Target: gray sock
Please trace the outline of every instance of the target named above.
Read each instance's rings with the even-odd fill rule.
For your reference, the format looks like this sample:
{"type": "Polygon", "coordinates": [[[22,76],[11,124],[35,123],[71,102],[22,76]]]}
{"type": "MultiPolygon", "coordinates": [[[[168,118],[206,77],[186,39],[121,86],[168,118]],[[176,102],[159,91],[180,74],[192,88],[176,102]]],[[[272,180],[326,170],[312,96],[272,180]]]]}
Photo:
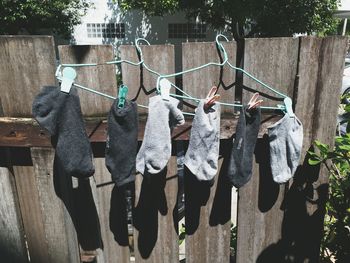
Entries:
{"type": "Polygon", "coordinates": [[[45,86],[39,94],[34,98],[32,109],[33,114],[38,123],[50,133],[53,146],[55,149],[55,160],[54,165],[60,165],[62,170],[69,175],[79,178],[85,178],[94,174],[94,169],[92,161],[92,152],[89,140],[85,128],[80,106],[80,101],[75,88],[73,87],[69,94],[60,91],[60,88],[52,86],[45,86]]]}
{"type": "Polygon", "coordinates": [[[227,175],[231,183],[237,188],[238,188],[244,185],[251,179],[252,173],[252,167],[253,157],[255,146],[257,139],[259,130],[261,118],[261,113],[260,108],[249,110],[247,110],[248,106],[246,104],[241,110],[239,118],[236,129],[236,133],[228,166],[228,170],[227,175]]]}
{"type": "Polygon", "coordinates": [[[214,104],[210,109],[206,110],[203,108],[205,101],[201,100],[196,110],[195,116],[193,120],[188,149],[185,156],[184,163],[189,170],[201,181],[211,181],[217,173],[219,152],[220,132],[220,104],[214,104]]]}
{"type": "Polygon", "coordinates": [[[123,108],[118,108],[118,99],[114,101],[108,117],[108,134],[106,144],[106,156],[105,160],[107,168],[111,174],[113,180],[116,184],[119,187],[130,182],[135,180],[135,161],[137,152],[138,140],[137,142],[138,130],[138,121],[137,104],[127,99],[123,108]]]}
{"type": "Polygon", "coordinates": [[[162,171],[165,167],[171,155],[171,129],[175,126],[184,124],[185,121],[182,112],[177,108],[179,101],[176,99],[171,97],[169,101],[164,101],[160,95],[157,95],[149,99],[149,109],[147,122],[146,124],[144,138],[136,159],[136,169],[144,175],[145,173],[156,174],[162,171]]]}
{"type": "Polygon", "coordinates": [[[270,149],[270,162],[272,173],[273,178],[275,182],[280,183],[284,183],[288,181],[294,174],[299,164],[303,140],[303,127],[301,121],[296,117],[290,117],[286,114],[283,118],[273,125],[268,128],[269,141],[270,149]]]}

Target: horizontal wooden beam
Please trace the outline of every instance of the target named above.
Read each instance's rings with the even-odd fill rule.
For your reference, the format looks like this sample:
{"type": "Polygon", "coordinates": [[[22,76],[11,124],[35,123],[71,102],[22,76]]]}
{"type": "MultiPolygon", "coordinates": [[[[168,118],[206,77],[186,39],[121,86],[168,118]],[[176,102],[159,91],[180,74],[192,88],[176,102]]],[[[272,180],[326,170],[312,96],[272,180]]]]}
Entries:
{"type": "MultiPolygon", "coordinates": [[[[39,126],[35,120],[30,118],[0,118],[0,147],[51,147],[50,137],[47,131],[39,126]]],[[[85,120],[87,135],[88,133],[91,143],[100,143],[106,141],[106,137],[107,123],[106,119],[96,118],[89,118],[85,120]]],[[[238,119],[238,116],[232,116],[230,117],[225,116],[221,118],[220,127],[221,128],[220,139],[229,139],[235,132],[238,119]]],[[[172,140],[188,140],[190,133],[192,123],[192,119],[188,119],[184,125],[175,128],[172,133],[172,140]]],[[[262,137],[267,131],[267,127],[279,120],[282,116],[270,115],[264,115],[260,128],[259,137],[262,137]]],[[[146,118],[140,118],[139,125],[138,140],[142,142],[146,122],[146,118]]]]}

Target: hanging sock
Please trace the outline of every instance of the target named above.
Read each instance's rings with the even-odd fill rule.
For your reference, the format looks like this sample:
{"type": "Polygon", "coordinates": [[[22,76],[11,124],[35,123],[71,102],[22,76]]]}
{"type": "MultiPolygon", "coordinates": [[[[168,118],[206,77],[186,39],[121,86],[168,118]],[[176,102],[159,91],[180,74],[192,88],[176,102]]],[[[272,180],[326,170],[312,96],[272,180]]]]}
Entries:
{"type": "Polygon", "coordinates": [[[60,92],[60,88],[52,86],[45,86],[39,94],[35,98],[33,102],[32,109],[33,115],[40,125],[48,131],[51,136],[51,140],[52,144],[55,149],[55,165],[60,165],[62,170],[69,175],[79,178],[85,178],[94,174],[94,167],[92,161],[92,152],[89,140],[86,131],[81,111],[80,102],[76,89],[73,87],[69,93],[60,92]]]}
{"type": "Polygon", "coordinates": [[[106,142],[106,148],[105,157],[106,166],[110,173],[111,173],[112,179],[116,184],[119,187],[135,180],[135,161],[137,152],[138,140],[137,142],[138,130],[138,122],[137,103],[126,99],[124,107],[118,108],[119,99],[115,99],[108,116],[108,134],[106,142]]]}
{"type": "Polygon", "coordinates": [[[212,181],[216,174],[218,169],[219,146],[220,136],[220,105],[216,103],[209,108],[205,109],[204,108],[206,102],[205,100],[201,100],[196,110],[194,119],[193,119],[190,137],[189,146],[185,156],[184,163],[189,170],[201,181],[212,181]]]}
{"type": "Polygon", "coordinates": [[[261,111],[259,107],[248,110],[249,104],[242,107],[236,129],[236,135],[234,140],[228,167],[228,171],[227,175],[231,183],[237,188],[241,187],[247,183],[251,178],[252,174],[252,170],[253,156],[259,130],[261,118],[261,111]]]}
{"type": "Polygon", "coordinates": [[[303,141],[303,127],[301,122],[296,116],[290,117],[287,113],[283,118],[268,128],[268,132],[270,149],[270,163],[272,172],[273,180],[278,183],[284,183],[288,181],[294,174],[296,170],[300,160],[301,152],[303,141]]]}
{"type": "Polygon", "coordinates": [[[185,121],[182,112],[177,108],[179,103],[177,99],[170,97],[168,101],[163,100],[159,94],[149,99],[149,109],[147,122],[146,124],[144,138],[136,159],[136,169],[145,176],[145,173],[156,174],[162,171],[165,167],[171,155],[171,129],[176,126],[184,124],[185,121]]]}

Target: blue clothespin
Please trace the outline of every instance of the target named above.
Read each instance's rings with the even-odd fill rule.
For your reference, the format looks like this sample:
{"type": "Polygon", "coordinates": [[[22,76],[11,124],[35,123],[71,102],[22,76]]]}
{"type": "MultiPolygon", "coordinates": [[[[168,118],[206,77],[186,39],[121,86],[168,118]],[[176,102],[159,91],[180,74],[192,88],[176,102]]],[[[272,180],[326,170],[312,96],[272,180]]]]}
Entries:
{"type": "Polygon", "coordinates": [[[128,92],[128,88],[127,86],[122,84],[121,86],[120,84],[118,95],[118,100],[119,98],[118,104],[118,108],[123,108],[125,104],[126,98],[128,92]]]}
{"type": "Polygon", "coordinates": [[[284,99],[285,110],[286,112],[289,116],[290,117],[294,117],[295,115],[293,111],[292,105],[292,101],[291,98],[287,97],[285,98],[284,99]]]}
{"type": "Polygon", "coordinates": [[[72,86],[77,75],[76,71],[71,67],[67,67],[63,69],[62,74],[61,81],[62,79],[61,86],[61,91],[67,93],[69,93],[72,86]]]}

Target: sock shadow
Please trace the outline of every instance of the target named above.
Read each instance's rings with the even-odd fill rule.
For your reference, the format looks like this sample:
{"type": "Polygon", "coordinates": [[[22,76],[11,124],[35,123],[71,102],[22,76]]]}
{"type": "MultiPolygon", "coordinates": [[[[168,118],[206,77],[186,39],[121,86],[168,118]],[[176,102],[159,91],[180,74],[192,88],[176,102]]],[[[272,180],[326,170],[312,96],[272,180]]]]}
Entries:
{"type": "Polygon", "coordinates": [[[258,208],[262,213],[267,212],[273,207],[277,200],[279,195],[280,189],[280,185],[274,182],[271,169],[270,162],[269,142],[267,133],[265,134],[262,139],[258,139],[256,144],[255,151],[255,159],[259,166],[259,183],[258,204],[258,208]]]}
{"type": "Polygon", "coordinates": [[[167,202],[164,190],[166,183],[167,167],[157,174],[145,174],[142,181],[140,195],[136,206],[133,213],[134,217],[134,225],[138,232],[138,249],[141,256],[145,259],[149,257],[155,245],[158,238],[158,211],[162,216],[167,215],[168,211],[167,202]]]}
{"type": "Polygon", "coordinates": [[[93,197],[89,179],[78,179],[78,187],[73,189],[72,178],[61,169],[60,161],[55,155],[54,166],[54,173],[53,177],[54,183],[54,187],[56,194],[63,202],[71,218],[77,233],[78,241],[83,250],[95,250],[99,248],[103,248],[103,244],[101,234],[100,223],[97,211],[93,197]]]}
{"type": "Polygon", "coordinates": [[[305,261],[314,263],[319,262],[319,257],[320,245],[323,229],[323,221],[325,213],[325,205],[328,193],[328,184],[324,183],[317,186],[313,184],[318,180],[320,172],[320,166],[310,166],[307,161],[309,157],[306,155],[303,164],[299,166],[294,176],[293,181],[290,187],[286,193],[281,208],[284,212],[282,224],[282,235],[280,240],[266,248],[258,257],[257,263],[278,262],[284,263],[305,262],[305,261]],[[316,205],[315,209],[313,213],[308,212],[308,206],[316,205]]]}
{"type": "Polygon", "coordinates": [[[130,183],[121,187],[114,185],[111,196],[110,203],[109,223],[110,229],[114,236],[114,240],[121,246],[129,246],[128,231],[128,213],[131,213],[135,190],[135,186],[134,181],[130,183]],[[131,198],[129,205],[126,198],[131,198]]]}
{"type": "Polygon", "coordinates": [[[186,235],[193,235],[198,228],[200,219],[200,213],[201,207],[206,205],[209,199],[210,195],[210,189],[213,183],[214,182],[199,181],[194,174],[192,174],[190,170],[184,165],[184,181],[185,203],[186,235]]]}
{"type": "Polygon", "coordinates": [[[232,187],[227,177],[227,173],[232,145],[232,139],[225,140],[221,140],[220,147],[220,153],[223,159],[220,171],[217,180],[217,184],[214,197],[209,219],[209,225],[212,226],[223,225],[231,220],[231,197],[232,187]]]}

